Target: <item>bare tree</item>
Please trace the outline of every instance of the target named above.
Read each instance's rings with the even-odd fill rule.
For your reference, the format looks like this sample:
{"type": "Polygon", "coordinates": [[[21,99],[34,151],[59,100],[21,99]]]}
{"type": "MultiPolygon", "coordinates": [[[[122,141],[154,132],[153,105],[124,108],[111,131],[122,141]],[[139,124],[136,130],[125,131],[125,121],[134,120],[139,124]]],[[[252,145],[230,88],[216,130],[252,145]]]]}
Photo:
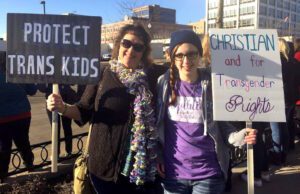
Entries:
{"type": "Polygon", "coordinates": [[[137,7],[142,6],[145,2],[146,1],[136,0],[118,0],[117,2],[117,6],[120,14],[122,18],[126,15],[131,16],[132,16],[133,12],[133,9],[137,7]]]}
{"type": "Polygon", "coordinates": [[[223,28],[223,14],[224,4],[223,0],[219,0],[218,7],[218,12],[216,20],[216,28],[223,28]]]}

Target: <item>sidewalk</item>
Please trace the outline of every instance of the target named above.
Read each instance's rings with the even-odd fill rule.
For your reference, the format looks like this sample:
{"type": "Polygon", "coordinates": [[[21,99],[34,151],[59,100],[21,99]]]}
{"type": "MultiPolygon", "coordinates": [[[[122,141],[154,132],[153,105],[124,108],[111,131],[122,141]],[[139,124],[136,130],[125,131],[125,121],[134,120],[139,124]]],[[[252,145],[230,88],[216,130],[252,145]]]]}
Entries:
{"type": "MultiPolygon", "coordinates": [[[[263,183],[263,187],[255,187],[255,194],[299,194],[300,192],[300,141],[297,142],[295,150],[291,151],[288,156],[286,165],[281,167],[275,166],[271,166],[271,170],[272,174],[270,183],[263,183]]],[[[0,194],[1,190],[8,186],[7,184],[11,184],[20,182],[24,182],[24,180],[27,180],[37,174],[43,177],[52,178],[58,177],[65,173],[71,172],[73,167],[74,160],[70,160],[59,165],[58,173],[51,173],[51,168],[49,167],[31,172],[26,172],[16,176],[9,177],[6,184],[0,184],[0,194]]],[[[239,178],[240,173],[246,169],[244,162],[242,165],[233,169],[232,184],[232,191],[225,194],[247,194],[247,184],[239,178]]]]}
{"type": "Polygon", "coordinates": [[[71,187],[73,186],[71,174],[74,166],[75,158],[71,158],[60,163],[58,163],[57,172],[52,174],[51,169],[51,165],[45,166],[41,168],[36,169],[32,171],[28,171],[7,177],[7,178],[3,184],[0,183],[0,194],[5,193],[34,193],[38,194],[43,193],[67,193],[72,193],[73,188],[71,187]]]}
{"type": "MultiPolygon", "coordinates": [[[[263,187],[255,187],[255,194],[300,194],[300,141],[298,141],[295,150],[291,151],[288,155],[287,161],[285,165],[280,167],[278,166],[271,166],[271,174],[272,174],[270,183],[263,182],[263,187]]],[[[239,175],[246,170],[245,163],[241,166],[233,168],[232,183],[232,190],[227,194],[247,194],[247,184],[241,180],[239,175]]]]}

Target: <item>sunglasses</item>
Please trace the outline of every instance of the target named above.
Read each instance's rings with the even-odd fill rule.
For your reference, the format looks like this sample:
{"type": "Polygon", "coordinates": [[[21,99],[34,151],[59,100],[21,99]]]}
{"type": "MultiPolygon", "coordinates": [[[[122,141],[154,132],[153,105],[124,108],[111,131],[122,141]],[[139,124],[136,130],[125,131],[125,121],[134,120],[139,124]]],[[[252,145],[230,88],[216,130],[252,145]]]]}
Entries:
{"type": "Polygon", "coordinates": [[[145,46],[142,44],[137,43],[133,43],[132,41],[126,39],[122,39],[121,42],[122,47],[125,47],[123,48],[129,49],[131,47],[137,52],[142,52],[144,50],[145,46]]]}

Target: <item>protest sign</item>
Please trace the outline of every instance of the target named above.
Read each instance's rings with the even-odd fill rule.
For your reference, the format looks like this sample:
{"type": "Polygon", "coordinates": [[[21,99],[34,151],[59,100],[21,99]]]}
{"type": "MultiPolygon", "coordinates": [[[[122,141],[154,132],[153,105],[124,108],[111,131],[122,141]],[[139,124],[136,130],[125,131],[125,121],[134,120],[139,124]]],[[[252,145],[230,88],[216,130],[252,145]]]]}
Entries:
{"type": "Polygon", "coordinates": [[[214,120],[235,121],[270,121],[285,122],[285,112],[283,88],[280,56],[278,49],[278,39],[276,30],[261,29],[257,30],[244,30],[210,29],[210,42],[212,62],[212,77],[213,103],[213,110],[214,120]]]}
{"type": "Polygon", "coordinates": [[[28,14],[15,14],[9,13],[7,17],[7,79],[9,82],[20,83],[52,83],[75,84],[88,84],[97,83],[99,79],[100,51],[100,47],[101,17],[96,17],[73,15],[68,16],[64,15],[50,15],[28,14]]]}

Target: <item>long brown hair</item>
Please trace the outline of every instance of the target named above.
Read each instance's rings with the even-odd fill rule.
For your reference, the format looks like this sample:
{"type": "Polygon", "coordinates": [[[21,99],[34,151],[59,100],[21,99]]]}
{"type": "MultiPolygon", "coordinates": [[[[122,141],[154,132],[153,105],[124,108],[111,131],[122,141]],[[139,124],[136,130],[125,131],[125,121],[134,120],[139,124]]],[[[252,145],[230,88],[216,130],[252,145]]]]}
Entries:
{"type": "Polygon", "coordinates": [[[132,34],[137,36],[142,41],[143,41],[145,48],[143,52],[143,55],[141,59],[141,62],[144,66],[145,67],[149,66],[151,63],[150,55],[151,51],[151,49],[150,45],[151,39],[149,35],[142,25],[140,24],[128,24],[124,26],[123,26],[120,31],[114,43],[114,47],[112,53],[112,58],[114,59],[118,59],[119,52],[120,46],[121,41],[126,34],[132,34]]]}
{"type": "Polygon", "coordinates": [[[169,105],[174,105],[176,101],[177,97],[175,91],[175,84],[176,82],[179,78],[179,73],[177,68],[175,64],[175,54],[180,46],[182,44],[177,44],[179,45],[176,45],[171,54],[170,72],[170,77],[169,82],[171,90],[171,99],[169,103],[169,105]]]}

